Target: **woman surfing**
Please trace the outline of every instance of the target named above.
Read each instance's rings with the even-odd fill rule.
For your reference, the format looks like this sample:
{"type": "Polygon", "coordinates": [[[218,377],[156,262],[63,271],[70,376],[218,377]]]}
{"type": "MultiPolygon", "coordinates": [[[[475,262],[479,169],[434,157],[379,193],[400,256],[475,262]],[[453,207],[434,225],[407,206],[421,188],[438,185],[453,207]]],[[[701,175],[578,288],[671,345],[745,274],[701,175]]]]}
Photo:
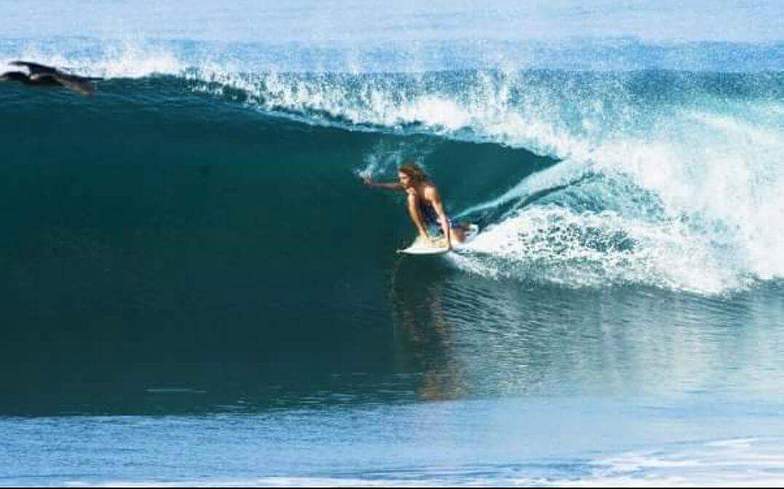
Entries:
{"type": "Polygon", "coordinates": [[[432,243],[440,238],[445,239],[447,251],[451,250],[454,244],[465,242],[467,228],[461,225],[453,226],[445,211],[438,189],[421,167],[413,161],[409,160],[402,164],[398,171],[398,182],[374,182],[370,176],[363,177],[365,184],[370,187],[406,192],[408,213],[419,234],[419,239],[432,243]]]}

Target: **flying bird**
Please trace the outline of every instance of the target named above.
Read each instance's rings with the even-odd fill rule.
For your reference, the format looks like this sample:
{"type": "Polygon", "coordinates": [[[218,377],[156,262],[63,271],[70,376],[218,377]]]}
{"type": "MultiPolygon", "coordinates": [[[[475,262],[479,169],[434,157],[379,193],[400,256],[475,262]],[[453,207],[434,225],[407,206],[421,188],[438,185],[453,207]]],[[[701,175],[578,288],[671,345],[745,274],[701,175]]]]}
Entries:
{"type": "Polygon", "coordinates": [[[36,63],[21,61],[13,61],[8,64],[14,66],[18,66],[27,68],[28,73],[17,71],[11,71],[3,73],[0,77],[0,81],[18,81],[26,85],[41,86],[56,86],[68,88],[82,95],[91,95],[96,91],[92,81],[101,80],[101,78],[88,77],[84,77],[63,72],[56,68],[36,63]]]}

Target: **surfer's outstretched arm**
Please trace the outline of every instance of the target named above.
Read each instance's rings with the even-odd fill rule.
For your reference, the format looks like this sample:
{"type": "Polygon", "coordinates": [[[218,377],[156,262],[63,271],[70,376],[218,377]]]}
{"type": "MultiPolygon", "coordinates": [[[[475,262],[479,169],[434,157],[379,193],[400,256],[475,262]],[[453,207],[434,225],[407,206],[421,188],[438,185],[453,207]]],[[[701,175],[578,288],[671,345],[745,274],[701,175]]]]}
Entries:
{"type": "Polygon", "coordinates": [[[402,191],[403,187],[400,183],[396,183],[388,182],[390,183],[377,182],[373,181],[370,177],[363,177],[363,181],[368,187],[375,188],[382,188],[390,190],[395,190],[402,191]]]}

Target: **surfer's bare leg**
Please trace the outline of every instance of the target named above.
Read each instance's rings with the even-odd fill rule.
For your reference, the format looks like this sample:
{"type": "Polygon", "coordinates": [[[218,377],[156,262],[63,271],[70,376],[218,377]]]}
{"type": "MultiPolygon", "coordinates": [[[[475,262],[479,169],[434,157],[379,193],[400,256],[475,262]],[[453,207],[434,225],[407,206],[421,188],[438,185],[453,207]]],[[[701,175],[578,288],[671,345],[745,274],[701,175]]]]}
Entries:
{"type": "Polygon", "coordinates": [[[428,238],[428,234],[424,225],[418,202],[419,200],[417,195],[413,193],[408,193],[407,202],[407,206],[410,217],[418,231],[420,236],[424,238],[428,238]]]}

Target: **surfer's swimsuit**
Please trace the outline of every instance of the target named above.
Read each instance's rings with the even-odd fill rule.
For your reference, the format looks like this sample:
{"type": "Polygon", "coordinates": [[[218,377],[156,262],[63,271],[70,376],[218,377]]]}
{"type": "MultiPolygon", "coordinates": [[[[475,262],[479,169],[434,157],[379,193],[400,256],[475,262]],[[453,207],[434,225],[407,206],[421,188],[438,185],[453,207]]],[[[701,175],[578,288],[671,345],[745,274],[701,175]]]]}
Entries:
{"type": "MultiPolygon", "coordinates": [[[[419,209],[423,220],[426,227],[433,229],[433,228],[437,229],[443,235],[443,231],[439,222],[437,213],[430,204],[423,201],[423,199],[418,199],[419,204],[419,209]]],[[[447,220],[448,224],[451,228],[452,222],[448,217],[447,220]]]]}

